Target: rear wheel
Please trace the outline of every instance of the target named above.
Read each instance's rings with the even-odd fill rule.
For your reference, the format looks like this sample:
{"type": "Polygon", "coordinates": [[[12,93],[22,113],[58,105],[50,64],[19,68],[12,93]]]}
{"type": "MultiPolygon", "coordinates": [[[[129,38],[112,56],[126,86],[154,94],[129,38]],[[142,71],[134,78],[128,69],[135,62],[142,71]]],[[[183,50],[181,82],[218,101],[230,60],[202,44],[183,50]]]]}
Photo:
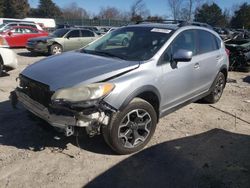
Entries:
{"type": "Polygon", "coordinates": [[[61,54],[63,51],[62,46],[58,44],[53,44],[50,48],[50,54],[52,55],[61,54]]]}
{"type": "Polygon", "coordinates": [[[103,135],[106,142],[114,151],[120,154],[127,154],[135,152],[141,150],[150,140],[155,130],[157,122],[157,116],[155,111],[153,107],[146,101],[139,98],[134,98],[125,109],[113,115],[109,124],[109,125],[103,127],[103,135]]]}
{"type": "Polygon", "coordinates": [[[222,95],[226,82],[224,74],[221,71],[217,76],[215,81],[212,87],[211,93],[203,99],[207,102],[210,103],[215,103],[219,101],[222,95]]]}

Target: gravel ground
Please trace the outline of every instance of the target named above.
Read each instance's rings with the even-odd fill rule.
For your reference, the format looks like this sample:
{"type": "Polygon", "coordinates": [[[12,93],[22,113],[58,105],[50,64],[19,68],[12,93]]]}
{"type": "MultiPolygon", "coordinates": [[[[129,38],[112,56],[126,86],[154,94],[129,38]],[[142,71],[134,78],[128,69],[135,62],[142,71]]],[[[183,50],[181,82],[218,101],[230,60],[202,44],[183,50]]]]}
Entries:
{"type": "Polygon", "coordinates": [[[132,155],[120,156],[114,154],[104,142],[102,136],[97,136],[89,139],[85,134],[80,137],[56,137],[57,133],[45,123],[36,119],[20,106],[13,111],[8,98],[9,94],[17,85],[15,79],[25,67],[44,57],[44,56],[35,57],[24,49],[15,49],[19,62],[19,68],[10,72],[5,76],[0,78],[0,187],[103,187],[199,187],[203,188],[218,187],[228,187],[233,188],[250,187],[250,73],[229,72],[229,77],[235,79],[237,83],[228,83],[221,99],[217,104],[212,105],[197,103],[191,104],[161,119],[153,138],[146,148],[142,151],[132,155]]]}

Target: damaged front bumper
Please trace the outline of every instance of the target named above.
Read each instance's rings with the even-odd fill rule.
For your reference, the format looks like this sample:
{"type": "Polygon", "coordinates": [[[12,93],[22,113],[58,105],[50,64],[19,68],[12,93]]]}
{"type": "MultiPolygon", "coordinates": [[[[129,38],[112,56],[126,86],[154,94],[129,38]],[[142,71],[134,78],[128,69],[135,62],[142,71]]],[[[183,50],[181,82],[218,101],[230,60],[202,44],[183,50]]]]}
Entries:
{"type": "MultiPolygon", "coordinates": [[[[100,131],[100,126],[103,125],[107,125],[109,122],[110,117],[107,113],[106,114],[104,109],[99,109],[95,111],[91,111],[91,113],[87,115],[80,111],[75,111],[69,110],[69,111],[71,115],[66,115],[58,113],[53,113],[50,109],[46,107],[34,100],[17,88],[15,91],[16,97],[17,97],[17,101],[21,102],[25,108],[37,116],[46,121],[51,125],[54,127],[59,128],[65,131],[66,136],[70,136],[74,134],[74,128],[77,127],[85,127],[87,131],[88,134],[92,136],[96,134],[100,131]]],[[[59,107],[54,107],[57,108],[59,107]]]]}

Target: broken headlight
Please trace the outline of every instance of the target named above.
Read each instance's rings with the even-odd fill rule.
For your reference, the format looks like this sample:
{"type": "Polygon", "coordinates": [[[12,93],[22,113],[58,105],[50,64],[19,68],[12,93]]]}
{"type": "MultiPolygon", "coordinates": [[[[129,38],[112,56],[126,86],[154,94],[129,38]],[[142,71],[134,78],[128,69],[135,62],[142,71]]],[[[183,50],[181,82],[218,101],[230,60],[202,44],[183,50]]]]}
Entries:
{"type": "Polygon", "coordinates": [[[97,100],[106,96],[114,89],[115,85],[110,83],[94,83],[96,84],[91,84],[82,86],[78,86],[69,88],[61,89],[57,90],[51,97],[52,101],[56,102],[63,101],[73,103],[82,102],[86,101],[97,100]]]}

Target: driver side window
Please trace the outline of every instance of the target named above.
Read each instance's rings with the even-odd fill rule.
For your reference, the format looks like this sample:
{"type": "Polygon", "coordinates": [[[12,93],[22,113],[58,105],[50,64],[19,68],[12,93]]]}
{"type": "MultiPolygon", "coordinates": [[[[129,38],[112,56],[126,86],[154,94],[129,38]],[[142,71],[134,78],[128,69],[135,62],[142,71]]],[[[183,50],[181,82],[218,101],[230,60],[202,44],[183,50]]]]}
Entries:
{"type": "Polygon", "coordinates": [[[186,30],[179,34],[168,47],[164,53],[161,59],[161,63],[159,64],[163,64],[170,63],[172,60],[172,58],[174,54],[175,53],[179,50],[186,50],[191,51],[193,52],[193,56],[197,54],[196,45],[196,36],[195,38],[196,33],[195,30],[186,30]]]}

